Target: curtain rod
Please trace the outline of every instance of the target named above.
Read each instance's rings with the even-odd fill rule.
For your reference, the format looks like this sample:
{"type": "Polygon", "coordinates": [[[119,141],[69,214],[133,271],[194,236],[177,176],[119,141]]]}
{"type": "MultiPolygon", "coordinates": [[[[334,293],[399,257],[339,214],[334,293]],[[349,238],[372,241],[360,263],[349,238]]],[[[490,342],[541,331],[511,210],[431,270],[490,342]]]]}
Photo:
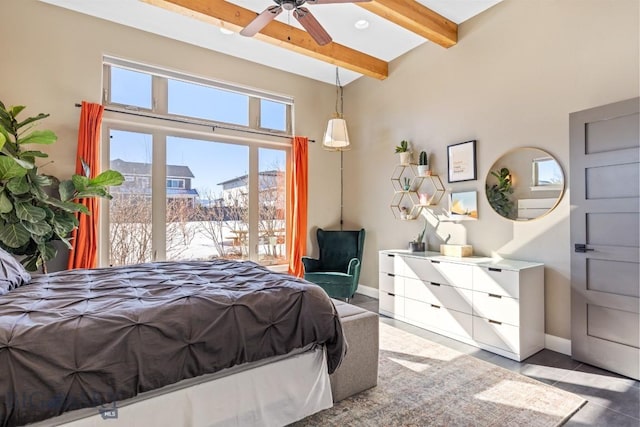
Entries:
{"type": "MultiPolygon", "coordinates": [[[[127,114],[140,117],[147,117],[166,121],[210,127],[215,132],[216,128],[241,132],[255,134],[278,137],[281,138],[290,139],[294,137],[265,131],[260,131],[221,125],[213,125],[209,123],[203,123],[195,120],[184,119],[165,117],[149,114],[145,114],[135,111],[124,111],[120,109],[116,109],[105,107],[105,111],[127,114]]],[[[82,107],[81,103],[75,103],[75,107],[82,107]]],[[[314,143],[316,142],[312,139],[308,139],[309,142],[314,143]]]]}

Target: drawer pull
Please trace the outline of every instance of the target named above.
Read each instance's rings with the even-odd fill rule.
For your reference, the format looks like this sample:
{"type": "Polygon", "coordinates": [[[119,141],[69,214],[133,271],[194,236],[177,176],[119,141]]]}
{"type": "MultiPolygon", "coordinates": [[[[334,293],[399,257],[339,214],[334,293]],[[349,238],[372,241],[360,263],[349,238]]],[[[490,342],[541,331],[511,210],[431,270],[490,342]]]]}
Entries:
{"type": "Polygon", "coordinates": [[[395,294],[393,293],[387,293],[387,295],[394,297],[395,297],[395,294]]]}
{"type": "Polygon", "coordinates": [[[431,263],[438,264],[440,263],[440,261],[434,260],[430,260],[431,263]]]}
{"type": "Polygon", "coordinates": [[[395,277],[395,274],[391,273],[387,273],[387,275],[391,277],[395,277]]]}
{"type": "Polygon", "coordinates": [[[438,309],[442,308],[441,307],[437,305],[433,304],[429,304],[431,305],[431,307],[438,309]]]}
{"type": "Polygon", "coordinates": [[[393,254],[387,254],[388,257],[395,257],[395,255],[393,254]]]}
{"type": "Polygon", "coordinates": [[[441,286],[441,284],[434,282],[430,282],[430,284],[434,286],[439,286],[437,287],[441,286]]]}
{"type": "Polygon", "coordinates": [[[499,268],[495,268],[489,267],[488,270],[491,271],[496,272],[500,272],[503,270],[499,268]]]}
{"type": "Polygon", "coordinates": [[[501,322],[497,321],[489,319],[488,318],[488,322],[493,324],[500,325],[503,323],[501,322]]]}
{"type": "Polygon", "coordinates": [[[501,299],[502,297],[502,296],[495,294],[493,294],[489,293],[488,295],[489,297],[494,298],[501,299]]]}

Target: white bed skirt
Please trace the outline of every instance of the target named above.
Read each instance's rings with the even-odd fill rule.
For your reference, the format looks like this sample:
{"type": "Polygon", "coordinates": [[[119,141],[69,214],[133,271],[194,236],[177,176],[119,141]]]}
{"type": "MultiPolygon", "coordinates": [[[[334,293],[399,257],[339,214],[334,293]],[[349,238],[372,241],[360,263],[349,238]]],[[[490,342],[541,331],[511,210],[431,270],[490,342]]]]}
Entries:
{"type": "Polygon", "coordinates": [[[192,379],[187,385],[183,382],[156,391],[145,393],[132,399],[101,408],[90,408],[71,412],[29,426],[107,427],[190,426],[283,426],[303,418],[333,405],[324,347],[317,347],[306,352],[264,363],[250,369],[238,370],[231,369],[222,375],[214,374],[205,380],[200,378],[192,379]]]}

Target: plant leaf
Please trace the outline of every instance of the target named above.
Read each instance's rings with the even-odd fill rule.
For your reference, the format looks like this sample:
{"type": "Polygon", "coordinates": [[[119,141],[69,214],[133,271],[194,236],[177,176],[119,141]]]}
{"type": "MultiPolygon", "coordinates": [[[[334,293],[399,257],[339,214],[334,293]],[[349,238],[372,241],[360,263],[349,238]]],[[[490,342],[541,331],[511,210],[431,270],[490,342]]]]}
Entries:
{"type": "Polygon", "coordinates": [[[57,139],[57,137],[53,131],[47,130],[41,131],[34,131],[25,137],[20,139],[18,142],[20,145],[25,144],[31,144],[33,143],[38,144],[48,144],[46,145],[53,144],[57,139]]]}
{"type": "Polygon", "coordinates": [[[63,201],[68,201],[74,198],[76,191],[74,183],[69,180],[60,182],[58,190],[59,190],[60,198],[63,201]]]}
{"type": "Polygon", "coordinates": [[[6,187],[12,194],[17,195],[21,195],[29,192],[30,188],[29,183],[25,175],[21,177],[17,177],[11,179],[7,182],[6,187]]]}
{"type": "Polygon", "coordinates": [[[121,185],[124,181],[124,177],[120,172],[113,170],[106,170],[90,180],[89,185],[94,186],[106,186],[104,187],[112,186],[116,186],[121,185]]]}
{"type": "Polygon", "coordinates": [[[26,270],[32,272],[37,271],[39,266],[38,263],[39,258],[38,257],[39,253],[34,253],[36,254],[28,255],[24,258],[23,258],[21,262],[26,270]]]}
{"type": "Polygon", "coordinates": [[[66,213],[62,215],[60,214],[55,217],[52,222],[53,230],[59,237],[64,238],[68,236],[71,231],[78,225],[78,221],[74,214],[66,213]]]}
{"type": "Polygon", "coordinates": [[[0,180],[5,180],[26,175],[27,171],[24,167],[17,163],[14,158],[7,156],[0,156],[0,180]]]}
{"type": "Polygon", "coordinates": [[[30,222],[35,223],[43,220],[46,218],[46,214],[45,210],[34,205],[29,202],[16,202],[14,205],[17,217],[21,220],[30,222]]]}
{"type": "Polygon", "coordinates": [[[3,190],[0,194],[0,213],[8,213],[12,211],[13,209],[13,205],[11,201],[4,191],[3,190]]]}
{"type": "Polygon", "coordinates": [[[7,141],[7,137],[2,133],[0,133],[0,149],[1,151],[7,141]]]}
{"type": "Polygon", "coordinates": [[[35,223],[23,222],[22,224],[27,231],[36,236],[44,236],[51,232],[52,228],[47,222],[41,221],[42,222],[35,223]]]}
{"type": "Polygon", "coordinates": [[[72,181],[75,188],[78,192],[84,191],[87,187],[88,186],[90,181],[87,177],[80,175],[76,175],[78,174],[72,176],[72,181]]]}
{"type": "Polygon", "coordinates": [[[23,106],[18,105],[20,106],[14,106],[10,107],[9,114],[14,117],[16,116],[27,107],[23,106]]]}
{"type": "Polygon", "coordinates": [[[49,117],[49,114],[48,114],[41,113],[36,116],[27,118],[27,119],[22,122],[18,124],[17,123],[16,129],[20,129],[24,126],[36,121],[39,120],[49,117]]]}
{"type": "Polygon", "coordinates": [[[7,246],[11,248],[18,248],[24,245],[28,242],[30,238],[30,234],[24,227],[21,223],[11,223],[6,225],[0,229],[0,241],[7,246]]]}
{"type": "Polygon", "coordinates": [[[67,212],[79,212],[87,214],[91,214],[90,213],[87,207],[81,204],[68,201],[61,201],[51,197],[41,200],[45,203],[63,210],[67,212]]]}

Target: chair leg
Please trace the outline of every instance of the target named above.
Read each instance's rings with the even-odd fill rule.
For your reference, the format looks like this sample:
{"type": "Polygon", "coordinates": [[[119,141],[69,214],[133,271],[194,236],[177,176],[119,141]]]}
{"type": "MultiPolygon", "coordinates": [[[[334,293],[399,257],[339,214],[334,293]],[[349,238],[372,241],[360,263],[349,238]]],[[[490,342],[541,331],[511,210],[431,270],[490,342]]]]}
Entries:
{"type": "Polygon", "coordinates": [[[348,298],[345,298],[346,303],[349,303],[351,298],[347,297],[348,298]]]}

